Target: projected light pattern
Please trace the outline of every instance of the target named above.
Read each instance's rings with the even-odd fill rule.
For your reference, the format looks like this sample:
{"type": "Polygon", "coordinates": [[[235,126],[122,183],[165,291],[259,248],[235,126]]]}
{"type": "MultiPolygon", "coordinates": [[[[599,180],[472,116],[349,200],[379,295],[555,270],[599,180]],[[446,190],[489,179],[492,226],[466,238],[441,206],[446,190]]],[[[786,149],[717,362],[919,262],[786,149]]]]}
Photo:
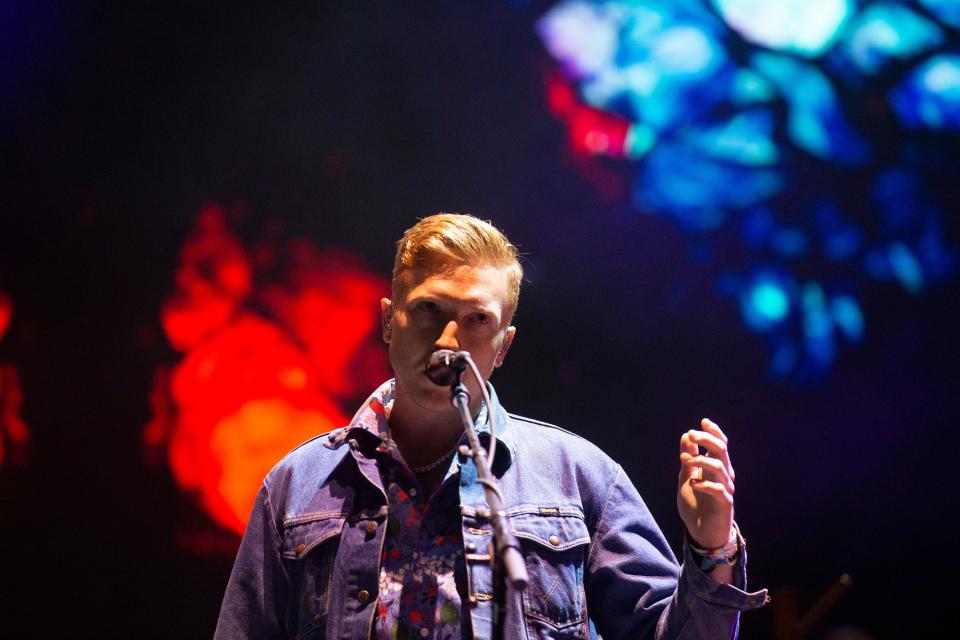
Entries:
{"type": "Polygon", "coordinates": [[[2,341],[12,321],[13,313],[13,303],[10,297],[2,291],[0,291],[0,341],[2,341]]]}
{"type": "Polygon", "coordinates": [[[854,8],[852,0],[781,0],[773,3],[768,0],[713,0],[713,4],[727,24],[750,42],[769,48],[794,53],[808,57],[815,57],[824,51],[833,41],[854,8]]]}
{"type": "MultiPolygon", "coordinates": [[[[0,360],[0,467],[26,464],[31,431],[19,415],[23,400],[23,394],[16,366],[11,362],[0,360]]],[[[0,342],[2,342],[12,322],[14,307],[11,297],[0,290],[0,342]]]]}
{"type": "Polygon", "coordinates": [[[924,7],[938,18],[941,22],[955,28],[960,28],[960,2],[957,0],[919,0],[919,4],[924,7]]]}
{"type": "Polygon", "coordinates": [[[566,123],[570,146],[579,157],[631,162],[635,172],[630,188],[605,187],[606,194],[626,192],[638,210],[672,218],[703,247],[740,247],[740,251],[707,251],[718,257],[718,291],[738,302],[745,325],[771,342],[770,372],[800,380],[821,377],[834,362],[842,345],[861,342],[868,328],[858,294],[866,277],[894,283],[907,294],[920,294],[955,274],[957,250],[946,238],[948,183],[941,176],[960,174],[955,154],[948,152],[960,127],[960,0],[854,2],[850,0],[681,0],[603,1],[571,0],[557,4],[540,18],[535,28],[559,67],[546,78],[550,113],[566,123]]]}
{"type": "Polygon", "coordinates": [[[936,23],[897,3],[881,2],[866,7],[858,16],[842,46],[843,57],[850,61],[859,72],[868,75],[874,75],[894,60],[908,60],[930,48],[942,44],[944,37],[942,30],[936,23]]]}
{"type": "Polygon", "coordinates": [[[913,71],[903,82],[891,91],[890,100],[900,119],[907,127],[915,128],[954,131],[960,131],[960,60],[960,54],[943,54],[932,58],[913,71]]]}
{"type": "Polygon", "coordinates": [[[184,355],[180,362],[157,372],[150,402],[154,417],[142,433],[148,455],[155,459],[164,452],[177,485],[197,498],[199,504],[220,526],[241,534],[264,475],[284,454],[307,439],[345,424],[350,406],[389,375],[379,338],[376,301],[388,292],[387,279],[367,271],[356,257],[336,249],[320,251],[309,241],[265,242],[246,248],[229,227],[224,209],[214,203],[201,210],[194,232],[182,248],[175,291],[163,305],[160,321],[171,345],[184,355]]]}

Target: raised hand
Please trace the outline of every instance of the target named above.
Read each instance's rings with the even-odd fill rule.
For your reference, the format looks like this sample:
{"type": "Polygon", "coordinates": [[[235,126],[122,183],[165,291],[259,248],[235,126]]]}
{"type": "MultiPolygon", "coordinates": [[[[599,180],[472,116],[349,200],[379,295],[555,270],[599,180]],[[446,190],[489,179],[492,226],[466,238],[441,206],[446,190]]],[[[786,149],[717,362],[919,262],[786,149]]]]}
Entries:
{"type": "Polygon", "coordinates": [[[680,515],[696,545],[704,548],[719,547],[727,543],[730,538],[733,523],[734,491],[734,473],[728,450],[728,439],[716,423],[704,418],[700,423],[702,430],[690,430],[682,435],[680,441],[680,469],[677,501],[680,515]]]}

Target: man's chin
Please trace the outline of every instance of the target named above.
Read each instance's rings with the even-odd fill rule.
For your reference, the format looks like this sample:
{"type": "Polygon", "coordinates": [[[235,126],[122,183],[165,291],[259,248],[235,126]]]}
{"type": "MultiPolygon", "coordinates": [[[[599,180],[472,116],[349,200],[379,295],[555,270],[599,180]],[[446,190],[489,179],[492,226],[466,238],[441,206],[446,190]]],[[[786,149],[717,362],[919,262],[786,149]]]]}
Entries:
{"type": "Polygon", "coordinates": [[[396,394],[405,396],[415,405],[423,410],[438,413],[443,413],[455,411],[450,401],[450,392],[449,387],[436,385],[423,374],[411,388],[398,380],[396,384],[396,394]]]}

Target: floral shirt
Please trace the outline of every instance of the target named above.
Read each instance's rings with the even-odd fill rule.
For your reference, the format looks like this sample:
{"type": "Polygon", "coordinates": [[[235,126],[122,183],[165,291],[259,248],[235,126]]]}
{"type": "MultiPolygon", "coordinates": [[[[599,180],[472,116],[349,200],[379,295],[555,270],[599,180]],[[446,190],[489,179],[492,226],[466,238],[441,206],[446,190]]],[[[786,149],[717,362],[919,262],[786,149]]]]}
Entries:
{"type": "Polygon", "coordinates": [[[461,620],[461,597],[467,590],[461,525],[458,468],[455,456],[440,487],[433,496],[426,496],[390,435],[387,421],[392,403],[392,386],[384,390],[382,397],[375,397],[358,417],[361,426],[376,433],[383,441],[377,450],[380,457],[378,465],[388,500],[387,532],[380,562],[379,593],[376,613],[371,637],[375,640],[400,640],[407,638],[458,639],[462,637],[461,622],[466,636],[470,638],[469,619],[461,620]]]}

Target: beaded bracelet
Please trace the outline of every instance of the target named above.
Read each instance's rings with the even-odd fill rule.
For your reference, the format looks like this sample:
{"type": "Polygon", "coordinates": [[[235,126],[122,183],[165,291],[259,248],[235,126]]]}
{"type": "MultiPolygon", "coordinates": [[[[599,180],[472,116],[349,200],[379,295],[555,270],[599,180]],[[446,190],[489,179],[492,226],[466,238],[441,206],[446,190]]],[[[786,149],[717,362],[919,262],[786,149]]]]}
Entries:
{"type": "Polygon", "coordinates": [[[741,547],[745,542],[741,535],[735,521],[731,529],[731,536],[727,543],[720,547],[705,549],[695,546],[692,542],[688,542],[690,548],[699,558],[699,566],[704,572],[708,573],[720,565],[732,565],[737,561],[741,547]]]}

